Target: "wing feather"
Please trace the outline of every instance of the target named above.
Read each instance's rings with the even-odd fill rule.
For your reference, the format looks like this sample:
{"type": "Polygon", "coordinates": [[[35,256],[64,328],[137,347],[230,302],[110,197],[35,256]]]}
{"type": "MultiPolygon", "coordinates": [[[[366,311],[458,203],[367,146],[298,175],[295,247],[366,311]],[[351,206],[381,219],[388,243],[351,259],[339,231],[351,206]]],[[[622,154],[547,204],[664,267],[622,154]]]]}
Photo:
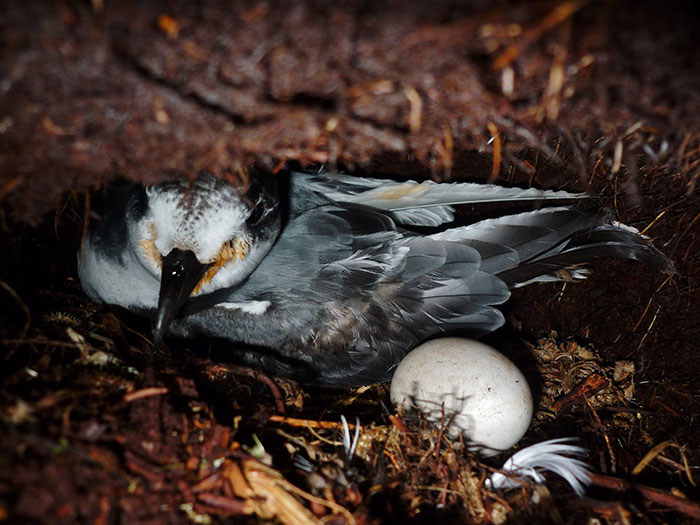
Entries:
{"type": "Polygon", "coordinates": [[[454,205],[498,202],[588,199],[588,195],[571,193],[563,191],[511,188],[488,184],[466,183],[436,183],[430,180],[421,182],[411,181],[399,182],[386,179],[362,178],[345,175],[335,172],[308,174],[295,172],[291,175],[297,179],[297,183],[334,201],[362,205],[389,213],[396,222],[407,225],[435,227],[454,220],[454,205]]]}

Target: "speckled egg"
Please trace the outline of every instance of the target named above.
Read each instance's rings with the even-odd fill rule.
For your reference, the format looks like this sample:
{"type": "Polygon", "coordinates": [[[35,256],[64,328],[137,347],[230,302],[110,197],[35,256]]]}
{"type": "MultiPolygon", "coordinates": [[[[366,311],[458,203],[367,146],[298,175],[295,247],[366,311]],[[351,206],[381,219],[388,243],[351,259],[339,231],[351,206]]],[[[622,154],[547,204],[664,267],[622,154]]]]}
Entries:
{"type": "Polygon", "coordinates": [[[446,422],[454,413],[454,417],[448,431],[453,439],[462,433],[471,450],[486,457],[495,455],[513,446],[527,431],[533,415],[533,404],[531,391],[523,374],[514,364],[495,349],[478,341],[455,337],[447,337],[429,341],[415,348],[398,365],[391,383],[391,398],[393,403],[402,405],[409,410],[419,409],[426,418],[438,422],[442,419],[442,403],[444,402],[446,422]]]}

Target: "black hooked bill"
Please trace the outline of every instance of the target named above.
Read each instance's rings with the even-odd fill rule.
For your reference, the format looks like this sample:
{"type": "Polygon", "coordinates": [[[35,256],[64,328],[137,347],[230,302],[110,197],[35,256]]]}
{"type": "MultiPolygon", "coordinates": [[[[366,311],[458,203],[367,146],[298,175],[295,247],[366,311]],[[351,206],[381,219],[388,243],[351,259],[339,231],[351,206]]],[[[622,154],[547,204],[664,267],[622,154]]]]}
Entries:
{"type": "Polygon", "coordinates": [[[207,270],[211,265],[201,263],[192,251],[174,248],[163,260],[157,315],[153,334],[154,338],[154,346],[159,347],[170,325],[181,309],[207,270]]]}

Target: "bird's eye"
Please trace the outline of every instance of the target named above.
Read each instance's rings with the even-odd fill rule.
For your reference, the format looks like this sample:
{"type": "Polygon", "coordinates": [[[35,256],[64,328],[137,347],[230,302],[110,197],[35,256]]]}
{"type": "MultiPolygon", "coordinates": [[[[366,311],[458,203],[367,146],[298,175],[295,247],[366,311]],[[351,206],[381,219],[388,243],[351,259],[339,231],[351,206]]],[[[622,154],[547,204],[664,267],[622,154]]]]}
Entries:
{"type": "Polygon", "coordinates": [[[256,206],[253,210],[249,217],[248,216],[247,222],[250,226],[254,226],[258,224],[263,218],[267,213],[267,207],[264,203],[260,202],[256,206]]]}

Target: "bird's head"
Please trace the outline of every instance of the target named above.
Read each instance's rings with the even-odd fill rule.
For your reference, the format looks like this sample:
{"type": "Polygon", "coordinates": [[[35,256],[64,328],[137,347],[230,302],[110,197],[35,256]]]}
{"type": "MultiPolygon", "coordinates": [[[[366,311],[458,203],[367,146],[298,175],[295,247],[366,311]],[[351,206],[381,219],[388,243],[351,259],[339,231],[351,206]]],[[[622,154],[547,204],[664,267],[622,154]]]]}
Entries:
{"type": "Polygon", "coordinates": [[[160,288],[153,342],[159,343],[188,298],[204,295],[239,284],[249,276],[269,251],[280,231],[280,215],[278,198],[272,177],[263,177],[250,173],[231,175],[224,179],[220,179],[204,172],[194,181],[171,181],[146,188],[145,209],[141,219],[135,222],[131,233],[132,249],[144,267],[160,281],[160,288]]]}

